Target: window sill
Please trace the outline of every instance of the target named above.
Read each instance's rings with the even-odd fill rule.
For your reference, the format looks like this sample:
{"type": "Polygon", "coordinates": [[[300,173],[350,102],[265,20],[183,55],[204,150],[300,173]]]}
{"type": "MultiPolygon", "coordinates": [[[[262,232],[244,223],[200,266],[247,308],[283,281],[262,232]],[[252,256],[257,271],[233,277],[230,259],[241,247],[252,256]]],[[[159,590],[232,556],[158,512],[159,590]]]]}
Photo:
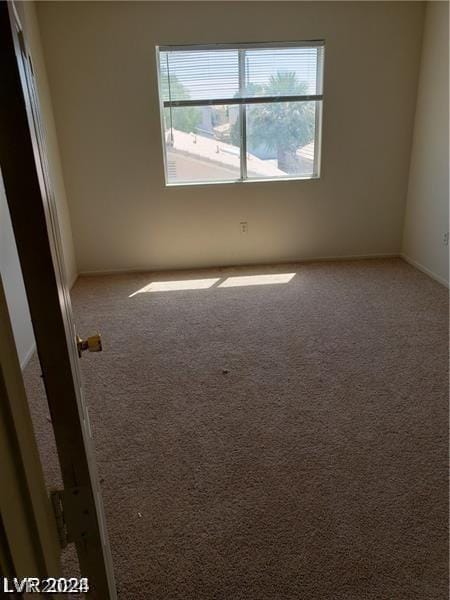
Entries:
{"type": "Polygon", "coordinates": [[[182,187],[219,185],[240,184],[244,184],[244,185],[253,183],[280,182],[305,181],[319,180],[321,175],[312,175],[314,176],[273,178],[262,178],[258,179],[254,178],[242,180],[241,179],[231,180],[204,181],[182,182],[177,183],[165,182],[165,188],[175,188],[182,187]]]}

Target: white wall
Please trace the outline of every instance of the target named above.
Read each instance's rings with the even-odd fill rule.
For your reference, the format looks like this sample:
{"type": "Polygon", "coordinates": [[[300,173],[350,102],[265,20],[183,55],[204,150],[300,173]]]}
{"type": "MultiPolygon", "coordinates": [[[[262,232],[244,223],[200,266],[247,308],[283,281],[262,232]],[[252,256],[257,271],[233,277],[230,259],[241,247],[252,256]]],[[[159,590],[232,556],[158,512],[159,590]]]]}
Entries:
{"type": "Polygon", "coordinates": [[[33,351],[35,346],[34,337],[28,305],[15,241],[2,177],[0,171],[0,274],[3,284],[19,360],[23,368],[33,351]]]}
{"type": "Polygon", "coordinates": [[[285,261],[316,257],[400,253],[420,54],[424,4],[416,2],[39,2],[38,11],[70,206],[78,267],[80,271],[140,268],[166,268],[285,261]],[[320,181],[275,182],[170,188],[165,188],[155,62],[155,44],[165,44],[317,39],[326,39],[322,172],[320,181]],[[249,221],[249,234],[240,234],[239,221],[249,221]]]}
{"type": "Polygon", "coordinates": [[[448,285],[449,277],[449,248],[443,244],[443,234],[449,231],[449,7],[447,2],[434,2],[427,3],[419,87],[418,93],[413,146],[412,150],[404,233],[403,250],[404,256],[414,264],[448,285]]]}

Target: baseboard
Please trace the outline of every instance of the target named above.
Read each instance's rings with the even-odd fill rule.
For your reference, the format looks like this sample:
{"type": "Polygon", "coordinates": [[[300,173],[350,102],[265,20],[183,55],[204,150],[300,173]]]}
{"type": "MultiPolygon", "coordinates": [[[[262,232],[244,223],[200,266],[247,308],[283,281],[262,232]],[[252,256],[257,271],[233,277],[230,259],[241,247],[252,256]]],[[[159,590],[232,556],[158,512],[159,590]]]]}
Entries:
{"type": "Polygon", "coordinates": [[[351,255],[344,255],[320,256],[309,258],[300,259],[295,261],[291,261],[290,264],[298,264],[320,262],[327,262],[352,261],[367,260],[384,259],[399,258],[401,254],[397,253],[375,253],[371,254],[351,255]]]}
{"type": "Polygon", "coordinates": [[[25,356],[22,360],[20,364],[22,372],[25,369],[32,357],[36,350],[36,345],[34,341],[32,345],[30,348],[27,352],[25,356]]]}
{"type": "Polygon", "coordinates": [[[270,263],[251,263],[233,264],[211,265],[194,266],[172,267],[151,267],[145,268],[141,267],[133,268],[92,270],[79,272],[79,276],[84,276],[88,277],[95,276],[134,273],[144,273],[166,271],[207,270],[230,268],[249,267],[259,267],[279,265],[290,265],[308,263],[331,261],[345,261],[396,258],[400,258],[401,254],[397,252],[395,253],[381,253],[354,255],[322,256],[291,260],[281,260],[270,263]]]}
{"type": "Polygon", "coordinates": [[[406,254],[402,253],[401,258],[414,267],[427,275],[445,287],[449,288],[449,281],[442,277],[438,275],[417,261],[413,259],[406,254]]]}
{"type": "Polygon", "coordinates": [[[79,274],[77,272],[68,283],[69,290],[71,290],[75,284],[78,278],[79,274]]]}

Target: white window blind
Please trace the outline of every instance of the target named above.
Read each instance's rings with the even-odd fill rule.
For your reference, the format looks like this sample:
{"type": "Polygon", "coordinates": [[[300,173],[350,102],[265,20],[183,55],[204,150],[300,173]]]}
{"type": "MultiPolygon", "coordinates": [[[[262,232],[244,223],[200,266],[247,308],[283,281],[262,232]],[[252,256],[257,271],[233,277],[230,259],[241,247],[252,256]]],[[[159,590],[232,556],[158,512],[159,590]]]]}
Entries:
{"type": "Polygon", "coordinates": [[[285,87],[277,90],[278,95],[296,95],[297,90],[290,89],[289,84],[295,77],[303,94],[317,97],[322,94],[322,46],[317,47],[271,48],[250,49],[245,52],[245,68],[246,86],[248,95],[267,96],[267,89],[272,79],[279,74],[289,74],[294,77],[286,79],[285,87]]]}
{"type": "Polygon", "coordinates": [[[201,101],[210,101],[220,99],[225,99],[229,100],[239,95],[239,83],[238,50],[185,50],[183,51],[160,51],[160,72],[167,82],[163,89],[163,99],[168,107],[170,102],[176,102],[182,100],[201,101]]]}
{"type": "Polygon", "coordinates": [[[317,41],[282,44],[244,44],[237,46],[203,46],[159,47],[158,52],[159,81],[166,157],[166,179],[171,183],[197,181],[245,180],[318,175],[318,144],[323,88],[324,42],[317,41]],[[194,157],[201,161],[211,163],[209,171],[193,161],[194,157]],[[264,131],[272,131],[275,140],[265,139],[264,131]],[[187,155],[192,156],[190,175],[187,155]],[[304,171],[307,164],[310,172],[304,171]],[[184,161],[179,155],[184,154],[184,161]]]}

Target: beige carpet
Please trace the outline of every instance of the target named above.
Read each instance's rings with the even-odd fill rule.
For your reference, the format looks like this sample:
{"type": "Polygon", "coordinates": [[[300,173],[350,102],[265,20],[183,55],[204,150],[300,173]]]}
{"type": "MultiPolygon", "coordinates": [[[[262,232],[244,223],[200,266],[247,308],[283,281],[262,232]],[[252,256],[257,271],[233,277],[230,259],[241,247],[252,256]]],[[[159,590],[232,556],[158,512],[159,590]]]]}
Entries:
{"type": "MultiPolygon", "coordinates": [[[[398,259],[297,265],[264,268],[109,276],[79,279],[73,291],[73,302],[80,333],[87,335],[99,328],[104,338],[104,353],[83,356],[82,361],[120,600],[442,600],[447,597],[448,310],[447,290],[398,259]],[[154,281],[219,280],[198,282],[202,289],[135,292],[154,281]],[[277,277],[278,284],[264,279],[235,280],[229,277],[294,273],[292,279],[277,277]]],[[[37,432],[49,482],[57,479],[48,413],[43,402],[36,360],[26,371],[37,432]]],[[[171,284],[172,289],[190,284],[171,284]]]]}

